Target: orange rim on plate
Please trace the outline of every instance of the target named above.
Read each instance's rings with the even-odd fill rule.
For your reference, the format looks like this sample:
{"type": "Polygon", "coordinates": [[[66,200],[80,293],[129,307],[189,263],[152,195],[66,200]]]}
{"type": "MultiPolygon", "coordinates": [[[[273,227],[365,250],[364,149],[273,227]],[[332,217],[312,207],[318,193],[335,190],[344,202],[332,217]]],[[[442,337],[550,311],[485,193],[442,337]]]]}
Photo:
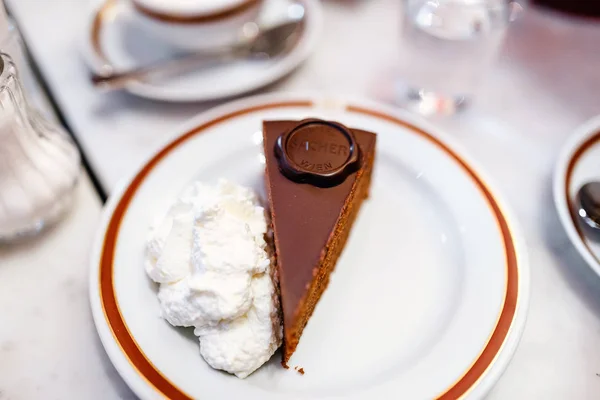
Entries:
{"type": "MultiPolygon", "coordinates": [[[[209,128],[232,118],[261,110],[290,107],[314,107],[313,101],[290,101],[269,103],[241,109],[210,120],[188,131],[170,143],[154,156],[140,171],[125,189],[115,208],[109,221],[104,235],[100,258],[99,279],[100,302],[107,323],[115,340],[134,369],[158,392],[170,399],[190,399],[192,398],[171,382],[151,363],[139,347],[129,331],[121,313],[116,297],[113,278],[115,248],[117,243],[120,225],[131,201],[144,180],[160,161],[175,149],[191,138],[202,133],[209,128]]],[[[516,247],[506,218],[497,201],[477,173],[456,153],[433,135],[399,118],[366,108],[351,105],[346,107],[346,112],[372,116],[406,128],[411,132],[426,139],[454,159],[472,180],[483,195],[496,219],[504,244],[506,260],[506,288],[502,308],[495,327],[486,344],[471,365],[456,382],[437,396],[438,400],[458,399],[469,392],[491,366],[504,344],[515,316],[519,289],[519,279],[516,247]]]]}

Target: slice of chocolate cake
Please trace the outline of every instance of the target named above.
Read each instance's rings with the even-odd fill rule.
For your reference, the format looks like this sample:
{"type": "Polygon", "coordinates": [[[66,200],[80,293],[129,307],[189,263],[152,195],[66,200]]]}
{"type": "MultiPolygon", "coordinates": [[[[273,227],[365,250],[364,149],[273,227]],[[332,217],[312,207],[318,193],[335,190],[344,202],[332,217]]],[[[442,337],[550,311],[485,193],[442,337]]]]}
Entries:
{"type": "Polygon", "coordinates": [[[375,152],[376,135],[362,130],[350,129],[334,122],[312,119],[300,121],[265,121],[263,125],[264,149],[266,160],[266,181],[274,233],[284,325],[283,365],[287,367],[287,362],[297,347],[301,334],[317,303],[328,284],[330,275],[343,249],[361,204],[368,195],[375,152]]]}

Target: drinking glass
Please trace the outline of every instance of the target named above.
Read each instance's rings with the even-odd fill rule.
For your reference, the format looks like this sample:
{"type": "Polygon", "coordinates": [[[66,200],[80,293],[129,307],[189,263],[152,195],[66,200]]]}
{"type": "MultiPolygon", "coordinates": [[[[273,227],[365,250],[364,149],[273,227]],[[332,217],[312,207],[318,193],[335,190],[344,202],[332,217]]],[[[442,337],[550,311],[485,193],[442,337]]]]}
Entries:
{"type": "Polygon", "coordinates": [[[452,114],[466,105],[475,92],[482,77],[491,65],[500,49],[509,23],[514,13],[515,2],[507,0],[403,0],[400,55],[400,82],[398,86],[397,101],[403,105],[424,114],[452,114]]]}

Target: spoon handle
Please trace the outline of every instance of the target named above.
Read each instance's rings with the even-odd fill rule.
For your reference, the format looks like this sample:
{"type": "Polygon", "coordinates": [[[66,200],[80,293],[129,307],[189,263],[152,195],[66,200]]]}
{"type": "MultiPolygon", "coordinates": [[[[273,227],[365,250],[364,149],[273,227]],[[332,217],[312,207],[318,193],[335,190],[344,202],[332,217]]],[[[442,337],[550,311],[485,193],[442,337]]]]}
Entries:
{"type": "Polygon", "coordinates": [[[183,54],[167,60],[163,60],[147,65],[133,68],[128,70],[120,71],[115,70],[112,66],[104,66],[104,72],[97,73],[93,73],[90,78],[93,85],[100,88],[108,90],[114,90],[121,89],[133,82],[142,79],[174,76],[204,66],[234,60],[247,54],[243,47],[232,47],[218,50],[200,52],[183,54]]]}

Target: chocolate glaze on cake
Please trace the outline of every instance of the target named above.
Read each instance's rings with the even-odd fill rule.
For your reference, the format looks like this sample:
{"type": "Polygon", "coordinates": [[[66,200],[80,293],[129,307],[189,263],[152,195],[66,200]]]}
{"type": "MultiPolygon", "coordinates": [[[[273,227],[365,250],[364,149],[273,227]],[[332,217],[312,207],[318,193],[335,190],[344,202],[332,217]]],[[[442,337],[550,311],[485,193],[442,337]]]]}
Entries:
{"type": "Polygon", "coordinates": [[[376,135],[362,130],[349,129],[338,123],[311,119],[302,121],[265,121],[263,126],[266,178],[274,233],[284,326],[283,364],[285,365],[295,350],[302,332],[329,280],[330,275],[344,246],[363,199],[367,198],[375,152],[376,135]]]}

